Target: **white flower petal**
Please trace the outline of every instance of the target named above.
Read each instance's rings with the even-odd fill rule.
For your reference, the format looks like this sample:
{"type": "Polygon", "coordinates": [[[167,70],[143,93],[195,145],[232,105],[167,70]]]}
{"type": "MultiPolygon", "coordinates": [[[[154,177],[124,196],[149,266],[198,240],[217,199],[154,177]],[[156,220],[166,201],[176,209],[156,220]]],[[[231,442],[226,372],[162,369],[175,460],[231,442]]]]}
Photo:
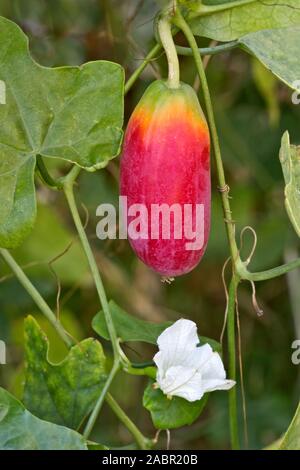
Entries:
{"type": "Polygon", "coordinates": [[[211,353],[206,362],[202,364],[202,368],[201,369],[203,377],[204,380],[215,379],[220,379],[222,380],[226,378],[226,374],[222,360],[220,356],[217,352],[213,352],[211,348],[211,353]]]}
{"type": "Polygon", "coordinates": [[[181,366],[175,366],[168,369],[165,375],[162,377],[157,376],[157,382],[160,387],[164,392],[165,394],[170,395],[174,395],[174,392],[191,379],[196,370],[185,368],[181,366]]]}
{"type": "Polygon", "coordinates": [[[219,380],[215,379],[217,380],[212,380],[204,381],[203,379],[203,388],[205,392],[210,392],[218,390],[228,390],[232,388],[236,383],[235,381],[226,379],[224,380],[219,380]]]}
{"type": "Polygon", "coordinates": [[[192,367],[194,367],[198,369],[201,369],[201,373],[205,370],[206,366],[209,362],[214,354],[213,350],[209,344],[204,344],[206,345],[196,347],[192,352],[189,359],[190,360],[189,364],[192,364],[192,367]]]}
{"type": "Polygon", "coordinates": [[[214,352],[210,345],[197,346],[199,343],[196,324],[189,320],[181,319],[168,328],[159,336],[158,341],[159,351],[154,357],[154,361],[157,366],[157,383],[161,390],[167,395],[178,396],[192,402],[201,399],[204,393],[216,390],[227,390],[234,386],[236,382],[226,379],[226,374],[222,360],[218,353],[214,352]]]}
{"type": "MultiPolygon", "coordinates": [[[[180,319],[171,326],[164,330],[164,332],[159,336],[157,341],[161,354],[159,358],[161,368],[165,371],[170,367],[176,365],[183,365],[187,362],[189,363],[191,353],[194,354],[196,346],[199,342],[196,324],[190,320],[180,319]]],[[[158,358],[155,355],[154,361],[157,363],[158,358]]]]}
{"type": "Polygon", "coordinates": [[[161,380],[157,376],[157,382],[160,388],[166,395],[175,396],[181,397],[191,402],[196,401],[201,399],[204,394],[204,390],[202,388],[202,379],[201,375],[197,370],[193,369],[188,369],[182,366],[178,366],[169,368],[164,378],[161,380]]]}
{"type": "Polygon", "coordinates": [[[217,390],[227,390],[231,388],[235,385],[235,381],[227,380],[226,378],[226,374],[222,360],[219,354],[215,352],[212,352],[211,356],[201,369],[203,380],[203,387],[205,390],[205,392],[209,392],[217,390]]]}

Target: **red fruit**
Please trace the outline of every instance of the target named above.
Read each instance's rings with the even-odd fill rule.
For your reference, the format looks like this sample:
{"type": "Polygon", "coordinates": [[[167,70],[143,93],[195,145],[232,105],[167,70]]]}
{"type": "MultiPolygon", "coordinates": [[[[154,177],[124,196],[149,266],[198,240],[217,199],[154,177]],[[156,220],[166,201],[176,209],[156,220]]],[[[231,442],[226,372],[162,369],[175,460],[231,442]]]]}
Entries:
{"type": "Polygon", "coordinates": [[[130,232],[130,225],[139,215],[139,223],[135,222],[136,230],[141,233],[137,239],[128,233],[130,243],[137,256],[153,270],[166,277],[178,276],[189,272],[200,262],[206,247],[210,226],[210,143],[208,126],[194,90],[188,84],[182,84],[176,89],[170,89],[165,81],[157,81],[150,85],[132,114],[126,131],[121,166],[120,194],[127,197],[128,209],[134,204],[142,204],[148,210],[146,215],[144,210],[128,216],[127,225],[130,232]],[[176,217],[171,210],[170,233],[162,232],[164,219],[153,216],[153,205],[168,204],[167,208],[177,203],[176,210],[181,209],[182,219],[177,218],[176,231],[174,224],[176,217]],[[203,231],[203,243],[191,249],[186,248],[192,240],[190,235],[185,230],[185,224],[190,224],[190,229],[196,230],[196,204],[202,204],[204,213],[197,230],[197,238],[201,238],[199,232],[203,231]],[[191,205],[191,217],[184,213],[187,204],[191,205]]]}

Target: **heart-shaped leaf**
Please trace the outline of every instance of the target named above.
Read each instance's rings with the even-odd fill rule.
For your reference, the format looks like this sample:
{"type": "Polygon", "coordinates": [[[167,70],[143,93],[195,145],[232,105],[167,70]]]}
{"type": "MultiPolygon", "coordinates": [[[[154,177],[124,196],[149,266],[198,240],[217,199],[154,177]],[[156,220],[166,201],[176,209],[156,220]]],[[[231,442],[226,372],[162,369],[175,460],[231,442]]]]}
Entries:
{"type": "Polygon", "coordinates": [[[67,428],[41,420],[33,415],[14,397],[1,387],[0,390],[0,450],[88,450],[87,446],[83,437],[76,432],[67,428]]]}
{"type": "Polygon", "coordinates": [[[202,399],[194,402],[190,402],[182,398],[174,396],[170,399],[159,389],[153,389],[153,381],[150,382],[145,390],[143,398],[143,405],[150,412],[154,426],[158,429],[172,429],[192,424],[200,415],[204,408],[207,402],[208,394],[204,395],[202,399]]]}
{"type": "MultiPolygon", "coordinates": [[[[124,342],[129,342],[133,341],[140,342],[144,342],[156,345],[158,336],[168,327],[172,325],[173,322],[154,323],[143,320],[130,315],[118,306],[114,301],[110,301],[109,306],[118,337],[124,342]]],[[[93,319],[92,326],[95,332],[100,336],[108,340],[109,336],[103,312],[99,312],[93,319]]],[[[208,343],[215,351],[220,352],[221,348],[218,342],[209,338],[201,336],[200,339],[200,343],[203,344],[208,343]]]]}
{"type": "MultiPolygon", "coordinates": [[[[204,2],[202,3],[217,6],[211,13],[207,10],[205,15],[189,20],[194,34],[220,41],[228,41],[237,39],[249,33],[267,29],[283,28],[300,24],[300,7],[299,0],[254,0],[250,0],[243,5],[230,5],[231,2],[215,2],[204,2]]],[[[201,12],[201,2],[197,6],[197,2],[191,0],[191,15],[195,15],[197,11],[201,12]]]]}
{"type": "Polygon", "coordinates": [[[285,132],[282,138],[282,141],[280,153],[280,160],[282,167],[285,183],[285,206],[291,222],[298,236],[300,237],[300,147],[294,146],[290,144],[289,132],[285,132]]]}
{"type": "Polygon", "coordinates": [[[105,61],[90,62],[79,67],[70,67],[48,68],[38,65],[29,54],[27,38],[18,26],[5,18],[0,18],[0,79],[5,88],[5,104],[0,104],[0,246],[10,248],[17,246],[31,230],[35,220],[36,210],[34,184],[33,178],[37,154],[47,158],[58,158],[74,163],[88,170],[94,170],[104,167],[110,159],[118,154],[122,137],[124,73],[122,67],[117,64],[105,61]]]}
{"type": "Polygon", "coordinates": [[[60,364],[51,364],[47,358],[49,345],[46,337],[35,320],[30,316],[25,319],[25,360],[26,368],[25,375],[24,404],[31,412],[40,418],[58,424],[62,424],[74,429],[78,428],[85,417],[91,410],[101,391],[105,381],[105,358],[100,343],[94,339],[89,338],[72,347],[66,358],[60,364]]]}

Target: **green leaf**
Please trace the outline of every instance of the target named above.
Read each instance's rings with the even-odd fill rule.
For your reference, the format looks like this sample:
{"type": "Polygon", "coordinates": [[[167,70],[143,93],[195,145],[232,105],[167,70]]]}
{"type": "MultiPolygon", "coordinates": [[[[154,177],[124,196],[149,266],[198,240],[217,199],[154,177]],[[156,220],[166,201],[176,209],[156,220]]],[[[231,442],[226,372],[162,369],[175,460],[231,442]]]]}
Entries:
{"type": "Polygon", "coordinates": [[[291,222],[298,236],[300,237],[300,147],[295,146],[290,144],[289,134],[286,130],[282,138],[280,153],[280,160],[282,167],[285,183],[285,206],[291,222]]]}
{"type": "Polygon", "coordinates": [[[76,430],[93,407],[101,391],[105,381],[105,358],[100,343],[92,338],[88,338],[72,348],[66,358],[60,364],[51,364],[48,359],[48,340],[32,316],[28,316],[25,321],[25,350],[26,356],[25,360],[26,366],[24,396],[24,404],[31,412],[40,418],[59,424],[65,425],[76,430]]]}
{"type": "Polygon", "coordinates": [[[33,178],[37,154],[46,158],[67,160],[88,170],[103,168],[109,160],[118,154],[122,137],[124,72],[120,65],[105,61],[90,62],[79,67],[70,67],[48,68],[38,65],[29,54],[27,38],[18,26],[5,18],[0,18],[0,79],[4,82],[6,90],[6,104],[0,104],[0,246],[10,248],[17,247],[31,231],[36,215],[35,195],[33,178]]]}
{"type": "MultiPolygon", "coordinates": [[[[239,40],[241,47],[258,58],[262,64],[281,80],[291,88],[298,91],[297,85],[300,75],[300,57],[299,53],[300,31],[300,25],[299,27],[287,28],[272,30],[267,30],[261,31],[247,35],[239,40]]],[[[299,21],[300,24],[300,16],[299,21]]]]}
{"type": "Polygon", "coordinates": [[[280,440],[279,450],[300,450],[300,402],[299,404],[294,417],[286,433],[281,441],[280,440]]]}
{"type": "Polygon", "coordinates": [[[82,436],[76,432],[67,428],[41,420],[33,415],[14,397],[1,387],[0,390],[0,450],[87,450],[87,446],[82,436]]]}
{"type": "MultiPolygon", "coordinates": [[[[0,246],[8,248],[14,248],[29,234],[33,227],[36,216],[36,205],[34,183],[34,176],[35,162],[34,158],[30,158],[23,152],[15,150],[8,146],[2,144],[1,139],[1,132],[3,128],[3,119],[2,117],[0,132],[0,246]]],[[[0,117],[2,109],[5,105],[0,105],[0,117]]]]}
{"type": "MultiPolygon", "coordinates": [[[[228,41],[237,39],[249,33],[267,29],[283,28],[300,24],[300,9],[299,0],[263,0],[265,1],[257,0],[243,5],[230,8],[230,2],[222,2],[228,8],[213,12],[204,16],[199,16],[189,21],[194,34],[207,37],[219,41],[228,41]]],[[[219,6],[220,2],[213,2],[219,6]]]]}
{"type": "MultiPolygon", "coordinates": [[[[142,320],[130,315],[118,306],[114,301],[110,301],[109,306],[118,337],[124,342],[129,342],[133,341],[140,342],[144,342],[156,345],[158,337],[165,329],[173,324],[173,322],[155,323],[142,320]]],[[[92,326],[96,333],[103,338],[109,340],[109,336],[103,312],[99,312],[93,319],[92,326]]],[[[221,347],[217,341],[201,336],[200,339],[201,344],[208,343],[216,351],[220,352],[221,347]]]]}
{"type": "Polygon", "coordinates": [[[167,398],[160,389],[153,389],[153,381],[150,382],[145,390],[143,398],[143,405],[150,412],[154,426],[158,429],[172,429],[192,424],[200,415],[206,404],[208,397],[207,393],[200,401],[190,402],[180,397],[172,397],[172,399],[167,398]]]}
{"type": "MultiPolygon", "coordinates": [[[[110,301],[109,306],[118,337],[124,342],[136,341],[139,342],[144,342],[152,344],[156,344],[158,336],[168,327],[172,324],[172,322],[156,323],[145,321],[132,316],[119,307],[114,301],[110,301]]],[[[105,339],[109,340],[109,336],[103,312],[101,311],[93,318],[92,327],[97,334],[105,339]]]]}

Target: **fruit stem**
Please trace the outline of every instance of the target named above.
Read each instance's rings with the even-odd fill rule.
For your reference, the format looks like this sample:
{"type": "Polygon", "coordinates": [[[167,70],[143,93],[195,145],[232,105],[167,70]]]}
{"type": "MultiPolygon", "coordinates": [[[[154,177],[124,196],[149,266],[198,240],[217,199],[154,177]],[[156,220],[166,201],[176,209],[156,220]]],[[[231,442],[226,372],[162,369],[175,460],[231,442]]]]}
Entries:
{"type": "Polygon", "coordinates": [[[161,42],[166,54],[168,63],[168,86],[174,89],[179,88],[180,84],[180,73],[179,62],[175,45],[173,39],[171,28],[171,24],[168,16],[164,15],[160,19],[158,23],[158,31],[161,42]]]}
{"type": "MultiPolygon", "coordinates": [[[[147,66],[157,55],[161,51],[162,47],[160,44],[156,44],[149,52],[140,65],[132,74],[128,79],[125,85],[124,92],[125,96],[128,93],[136,81],[147,66]]],[[[199,48],[199,51],[202,56],[207,55],[215,55],[219,53],[225,52],[235,48],[239,46],[239,41],[233,41],[223,44],[219,45],[215,47],[199,48]]],[[[177,54],[187,56],[193,55],[193,51],[189,47],[185,47],[176,45],[177,54]]],[[[172,34],[176,34],[176,30],[172,30],[172,34]]]]}

